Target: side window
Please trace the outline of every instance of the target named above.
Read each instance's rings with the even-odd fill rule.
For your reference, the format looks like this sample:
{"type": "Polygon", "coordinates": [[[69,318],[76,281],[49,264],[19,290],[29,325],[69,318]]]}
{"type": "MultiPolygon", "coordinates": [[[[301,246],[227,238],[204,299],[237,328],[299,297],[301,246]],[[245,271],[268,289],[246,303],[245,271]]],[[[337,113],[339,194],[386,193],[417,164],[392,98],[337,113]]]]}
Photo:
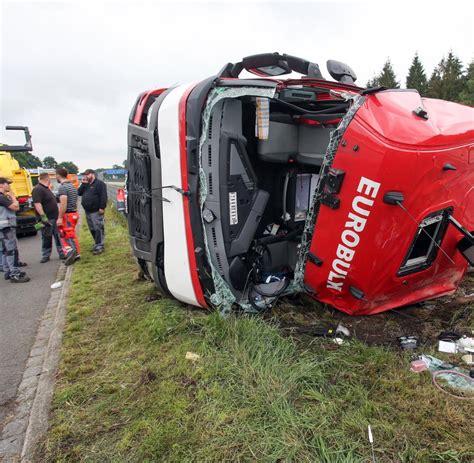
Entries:
{"type": "Polygon", "coordinates": [[[448,219],[449,215],[452,211],[452,207],[444,210],[433,213],[426,217],[420,224],[418,228],[414,239],[411,244],[408,252],[397,275],[401,276],[417,272],[428,268],[436,258],[440,246],[448,225],[448,219]]]}

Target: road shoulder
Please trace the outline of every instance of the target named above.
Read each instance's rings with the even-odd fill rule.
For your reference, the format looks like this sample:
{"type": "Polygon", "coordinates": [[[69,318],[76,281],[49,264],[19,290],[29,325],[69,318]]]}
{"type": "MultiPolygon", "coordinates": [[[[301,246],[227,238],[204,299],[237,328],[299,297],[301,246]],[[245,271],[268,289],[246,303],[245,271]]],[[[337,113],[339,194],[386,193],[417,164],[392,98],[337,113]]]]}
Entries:
{"type": "Polygon", "coordinates": [[[33,461],[33,453],[37,442],[47,430],[48,414],[54,387],[54,380],[59,361],[61,345],[65,320],[66,303],[73,267],[67,267],[60,265],[56,280],[62,282],[61,288],[52,290],[47,306],[40,323],[17,393],[15,410],[4,426],[0,440],[0,457],[7,461],[33,461]]]}

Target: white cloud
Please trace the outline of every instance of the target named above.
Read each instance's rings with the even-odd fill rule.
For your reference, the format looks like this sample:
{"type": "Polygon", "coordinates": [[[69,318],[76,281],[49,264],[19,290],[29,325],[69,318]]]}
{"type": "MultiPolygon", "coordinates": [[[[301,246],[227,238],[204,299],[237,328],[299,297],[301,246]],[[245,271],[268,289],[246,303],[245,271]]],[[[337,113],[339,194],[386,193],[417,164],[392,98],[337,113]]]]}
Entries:
{"type": "Polygon", "coordinates": [[[246,3],[134,3],[96,1],[92,3],[78,2],[3,2],[1,29],[1,124],[25,124],[31,129],[36,156],[52,155],[59,160],[72,160],[82,168],[107,166],[122,162],[126,156],[126,127],[129,111],[138,93],[146,89],[170,86],[175,83],[203,79],[215,73],[228,61],[237,61],[245,55],[269,51],[278,51],[296,55],[318,62],[326,76],[325,61],[331,58],[347,62],[357,72],[361,86],[390,58],[402,84],[414,53],[418,51],[429,75],[439,59],[451,49],[466,63],[473,58],[473,10],[468,2],[465,7],[437,7],[435,3],[378,3],[369,4],[270,2],[246,3]]]}

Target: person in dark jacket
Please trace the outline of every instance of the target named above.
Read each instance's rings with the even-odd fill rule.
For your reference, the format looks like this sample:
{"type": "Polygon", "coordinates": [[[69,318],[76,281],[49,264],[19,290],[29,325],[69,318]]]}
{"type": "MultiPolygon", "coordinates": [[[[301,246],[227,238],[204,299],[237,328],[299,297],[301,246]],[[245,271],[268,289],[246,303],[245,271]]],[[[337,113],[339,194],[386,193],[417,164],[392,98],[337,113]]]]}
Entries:
{"type": "Polygon", "coordinates": [[[92,252],[96,255],[105,251],[104,242],[105,235],[104,220],[104,215],[107,204],[107,188],[104,182],[98,179],[94,170],[88,168],[83,174],[82,183],[78,190],[78,194],[82,197],[82,205],[86,213],[87,223],[90,231],[95,242],[92,252]]]}
{"type": "Polygon", "coordinates": [[[60,259],[66,258],[63,251],[58,229],[57,222],[59,212],[56,198],[54,194],[50,189],[50,177],[48,173],[44,172],[39,175],[39,183],[33,188],[32,197],[34,205],[37,215],[41,222],[42,246],[42,254],[41,263],[45,263],[49,261],[52,253],[52,247],[53,237],[60,259]]]}

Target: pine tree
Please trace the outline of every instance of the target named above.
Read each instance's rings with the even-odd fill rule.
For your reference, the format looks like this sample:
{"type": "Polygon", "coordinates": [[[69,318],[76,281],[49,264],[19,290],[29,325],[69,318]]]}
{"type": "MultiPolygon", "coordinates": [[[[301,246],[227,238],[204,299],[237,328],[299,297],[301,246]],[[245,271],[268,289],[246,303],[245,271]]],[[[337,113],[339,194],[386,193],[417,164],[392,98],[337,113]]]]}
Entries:
{"type": "Polygon", "coordinates": [[[474,106],[474,61],[471,62],[468,68],[465,76],[464,87],[460,95],[459,102],[473,106],[474,106]]]}
{"type": "Polygon", "coordinates": [[[466,79],[463,75],[462,62],[451,50],[448,54],[447,58],[443,58],[433,72],[428,87],[428,95],[434,98],[438,98],[450,101],[460,101],[462,93],[464,89],[466,79]]]}
{"type": "Polygon", "coordinates": [[[434,98],[442,98],[442,82],[441,69],[444,64],[444,58],[433,71],[433,72],[428,83],[427,96],[434,98]]]}
{"type": "Polygon", "coordinates": [[[390,59],[387,60],[383,67],[382,71],[378,77],[378,81],[379,85],[388,88],[400,88],[400,83],[396,79],[396,75],[393,69],[390,59]]]}
{"type": "Polygon", "coordinates": [[[420,95],[424,96],[427,91],[427,80],[424,68],[419,58],[418,53],[415,53],[411,66],[410,66],[408,75],[406,81],[406,88],[411,89],[416,89],[420,95]]]}
{"type": "Polygon", "coordinates": [[[399,88],[400,86],[399,82],[396,80],[396,76],[391,64],[390,59],[387,60],[382,69],[381,73],[373,77],[367,82],[366,87],[369,88],[381,87],[390,88],[399,88]]]}
{"type": "Polygon", "coordinates": [[[366,85],[366,88],[375,88],[380,86],[377,76],[373,76],[371,80],[370,78],[366,85]]]}

